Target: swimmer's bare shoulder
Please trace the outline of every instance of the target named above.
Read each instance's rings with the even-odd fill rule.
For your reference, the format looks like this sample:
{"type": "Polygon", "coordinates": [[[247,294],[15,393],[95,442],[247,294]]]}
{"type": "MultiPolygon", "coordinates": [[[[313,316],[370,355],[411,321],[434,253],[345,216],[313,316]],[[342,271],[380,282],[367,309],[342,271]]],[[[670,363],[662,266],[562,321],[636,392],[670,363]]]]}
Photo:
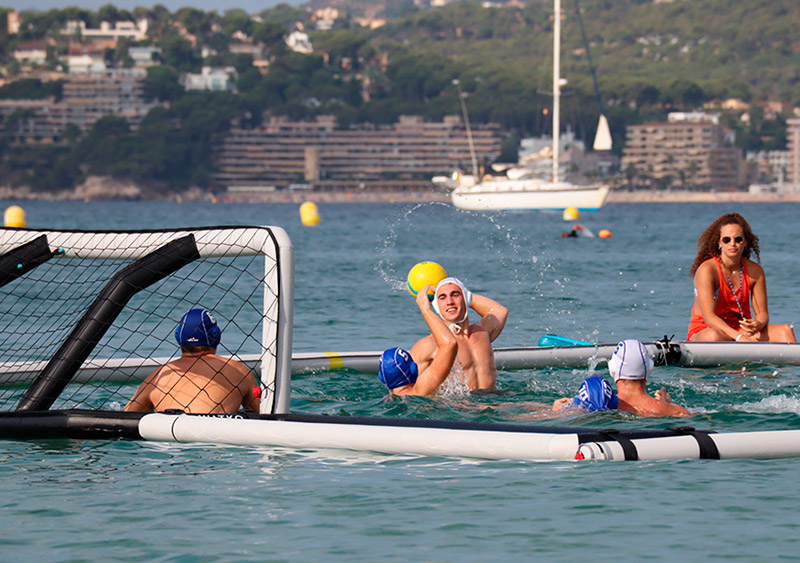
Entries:
{"type": "Polygon", "coordinates": [[[425,336],[416,342],[409,352],[412,358],[417,365],[420,373],[422,373],[431,363],[437,349],[436,341],[432,335],[425,336]]]}

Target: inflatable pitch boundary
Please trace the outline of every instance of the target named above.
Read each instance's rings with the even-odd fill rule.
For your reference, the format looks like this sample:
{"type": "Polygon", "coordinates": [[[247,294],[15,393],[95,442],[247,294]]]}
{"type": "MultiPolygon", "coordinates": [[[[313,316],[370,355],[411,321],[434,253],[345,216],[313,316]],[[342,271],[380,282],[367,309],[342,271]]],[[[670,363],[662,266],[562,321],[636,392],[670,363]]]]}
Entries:
{"type": "Polygon", "coordinates": [[[390,455],[396,454],[495,460],[666,460],[689,459],[768,459],[800,456],[800,430],[722,433],[683,427],[653,430],[620,430],[514,424],[368,417],[351,417],[303,414],[263,415],[243,412],[229,415],[194,415],[179,413],[133,413],[81,410],[0,412],[0,439],[101,439],[118,438],[169,442],[276,447],[299,449],[356,451],[390,455]]]}
{"type": "MultiPolygon", "coordinates": [[[[712,367],[736,364],[759,363],[782,365],[800,365],[800,343],[751,343],[723,342],[676,342],[666,339],[644,344],[656,365],[666,365],[706,367],[712,367]]],[[[494,349],[498,369],[526,369],[552,367],[586,367],[593,362],[601,362],[606,363],[616,349],[617,343],[607,344],[564,346],[544,346],[494,349]]]]}
{"type": "MultiPolygon", "coordinates": [[[[142,381],[155,369],[175,359],[165,356],[152,358],[102,359],[90,359],[83,364],[71,381],[77,383],[96,381],[127,382],[142,381]]],[[[322,353],[298,353],[292,355],[291,371],[293,375],[346,369],[358,372],[378,374],[378,363],[381,352],[367,351],[366,352],[322,353]]],[[[47,365],[47,361],[16,361],[12,362],[0,362],[0,386],[30,384],[47,365]]],[[[259,373],[260,369],[261,356],[254,354],[241,354],[233,357],[243,363],[255,373],[259,373]]]]}
{"type": "MultiPolygon", "coordinates": [[[[673,342],[669,341],[658,341],[645,344],[656,365],[668,365],[708,367],[736,364],[758,363],[780,365],[800,365],[800,343],[673,342]]],[[[612,354],[617,344],[599,344],[588,346],[549,346],[498,348],[494,350],[497,367],[502,370],[537,369],[552,367],[588,367],[592,362],[605,364],[612,354]]],[[[344,370],[377,375],[381,351],[358,351],[354,352],[296,353],[291,356],[291,375],[344,370]]],[[[141,381],[155,369],[174,358],[161,358],[101,359],[89,360],[80,369],[72,381],[83,382],[98,380],[117,381],[141,381]]],[[[31,383],[47,362],[0,362],[0,378],[5,386],[31,383]]],[[[261,356],[244,354],[235,356],[252,370],[258,372],[261,356]]]]}

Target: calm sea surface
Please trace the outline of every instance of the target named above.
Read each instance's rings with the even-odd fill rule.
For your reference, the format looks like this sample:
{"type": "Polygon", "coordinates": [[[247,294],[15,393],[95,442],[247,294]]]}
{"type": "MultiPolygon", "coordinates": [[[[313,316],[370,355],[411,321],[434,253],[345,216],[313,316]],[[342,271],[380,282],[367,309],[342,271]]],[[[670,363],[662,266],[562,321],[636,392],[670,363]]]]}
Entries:
{"type": "MultiPolygon", "coordinates": [[[[2,522],[0,561],[162,560],[166,561],[411,560],[428,561],[665,559],[669,560],[797,558],[800,551],[800,482],[796,460],[591,463],[491,461],[120,441],[0,442],[0,490],[2,522]]],[[[612,204],[579,220],[591,230],[610,229],[614,238],[561,239],[559,234],[571,226],[554,213],[470,214],[439,204],[320,204],[321,224],[313,228],[301,226],[297,204],[40,203],[24,202],[29,228],[131,229],[229,225],[277,225],[287,229],[296,249],[294,352],[378,351],[397,345],[408,347],[427,332],[404,282],[408,270],[419,260],[436,260],[475,292],[489,295],[511,308],[510,320],[495,346],[532,346],[547,332],[606,344],[630,337],[650,341],[667,336],[684,339],[693,298],[689,274],[697,237],[710,222],[729,210],[743,213],[760,239],[772,322],[800,321],[800,263],[796,227],[800,204],[612,204]]],[[[530,406],[574,393],[588,368],[502,371],[497,379],[504,395],[389,401],[376,377],[342,371],[293,378],[293,412],[493,421],[521,421],[540,424],[530,406]]],[[[708,369],[657,368],[652,380],[697,415],[682,423],[720,431],[800,429],[800,368],[765,365],[708,369]]],[[[590,427],[656,428],[674,425],[676,420],[645,420],[617,412],[561,418],[557,423],[590,427]]]]}

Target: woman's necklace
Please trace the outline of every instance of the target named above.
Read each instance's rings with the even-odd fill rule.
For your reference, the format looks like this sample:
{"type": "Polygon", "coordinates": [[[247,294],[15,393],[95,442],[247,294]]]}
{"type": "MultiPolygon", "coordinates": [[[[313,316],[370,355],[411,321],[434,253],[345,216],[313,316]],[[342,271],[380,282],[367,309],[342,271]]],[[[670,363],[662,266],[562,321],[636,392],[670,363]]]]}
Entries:
{"type": "MultiPolygon", "coordinates": [[[[733,295],[742,318],[745,319],[746,317],[743,311],[737,292],[734,288],[731,280],[727,273],[728,269],[726,265],[723,270],[724,275],[727,283],[733,295]]],[[[743,272],[744,266],[741,262],[739,269],[740,275],[740,279],[739,290],[742,294],[742,298],[744,297],[743,290],[743,272]]]]}

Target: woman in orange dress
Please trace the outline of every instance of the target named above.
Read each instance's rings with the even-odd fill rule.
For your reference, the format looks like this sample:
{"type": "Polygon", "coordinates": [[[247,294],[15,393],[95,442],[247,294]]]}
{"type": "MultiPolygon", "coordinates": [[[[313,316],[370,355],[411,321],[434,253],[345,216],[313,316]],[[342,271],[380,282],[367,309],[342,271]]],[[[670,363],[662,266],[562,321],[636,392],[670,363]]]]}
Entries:
{"type": "Polygon", "coordinates": [[[686,341],[724,341],[755,342],[759,341],[796,342],[792,326],[788,324],[769,324],[769,316],[765,275],[762,267],[750,258],[752,254],[760,262],[759,241],[744,218],[735,212],[721,216],[700,235],[697,245],[698,252],[689,274],[694,277],[695,300],[686,341]]]}

